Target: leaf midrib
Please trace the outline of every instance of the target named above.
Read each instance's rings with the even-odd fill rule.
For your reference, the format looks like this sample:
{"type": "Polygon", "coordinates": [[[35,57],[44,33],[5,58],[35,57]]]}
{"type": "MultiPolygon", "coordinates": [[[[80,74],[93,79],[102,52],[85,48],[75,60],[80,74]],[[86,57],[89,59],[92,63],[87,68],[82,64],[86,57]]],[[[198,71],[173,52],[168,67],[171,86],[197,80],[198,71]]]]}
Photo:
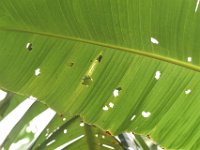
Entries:
{"type": "Polygon", "coordinates": [[[80,42],[90,44],[113,49],[130,53],[146,57],[150,58],[155,59],[166,62],[183,67],[194,71],[200,72],[200,66],[199,66],[185,62],[175,59],[152,53],[146,52],[147,51],[142,51],[135,49],[114,45],[91,40],[74,37],[70,36],[66,36],[57,34],[42,32],[31,31],[20,29],[11,29],[4,27],[0,27],[0,30],[4,31],[17,32],[29,33],[32,34],[44,36],[56,38],[63,39],[80,42]]]}

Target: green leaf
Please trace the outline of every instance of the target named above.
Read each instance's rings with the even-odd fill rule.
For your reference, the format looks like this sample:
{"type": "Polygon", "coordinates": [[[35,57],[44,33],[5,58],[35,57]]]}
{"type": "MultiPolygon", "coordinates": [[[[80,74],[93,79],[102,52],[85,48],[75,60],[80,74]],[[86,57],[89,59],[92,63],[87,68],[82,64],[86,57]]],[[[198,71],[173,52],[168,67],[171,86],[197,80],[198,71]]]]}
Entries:
{"type": "MultiPolygon", "coordinates": [[[[70,116],[66,116],[63,118],[57,114],[58,115],[55,115],[53,119],[51,121],[46,127],[34,143],[31,147],[31,149],[35,149],[43,144],[44,145],[43,143],[55,132],[57,132],[57,131],[60,127],[61,126],[67,122],[71,119],[73,118],[70,116]]],[[[61,131],[60,134],[67,133],[67,132],[68,131],[64,129],[62,133],[61,131]],[[65,130],[65,133],[64,131],[65,130]]]]}
{"type": "Polygon", "coordinates": [[[4,100],[0,102],[0,120],[1,120],[15,108],[24,100],[25,100],[25,97],[17,95],[18,94],[14,94],[9,92],[4,100]]]}
{"type": "MultiPolygon", "coordinates": [[[[44,126],[42,130],[40,129],[41,123],[45,118],[42,119],[42,114],[48,110],[46,106],[40,102],[36,101],[30,107],[17,123],[15,125],[6,138],[1,146],[5,149],[45,149],[55,149],[59,147],[68,143],[67,146],[63,146],[73,150],[78,147],[82,147],[86,150],[87,149],[105,149],[105,145],[113,149],[122,149],[122,148],[118,141],[111,135],[97,128],[97,127],[84,124],[78,116],[73,118],[70,116],[65,116],[64,118],[57,114],[50,122],[47,122],[47,126],[43,125],[44,126]],[[75,141],[72,140],[78,138],[76,137],[81,137],[75,141]],[[23,141],[26,142],[26,143],[21,142],[23,141]]],[[[11,119],[9,123],[13,123],[11,119]]],[[[49,116],[45,115],[50,118],[50,113],[49,116]]],[[[19,115],[21,114],[16,114],[19,115]]]]}
{"type": "Polygon", "coordinates": [[[199,110],[200,68],[199,64],[200,30],[198,26],[200,22],[199,10],[196,1],[170,0],[166,1],[154,0],[125,0],[121,1],[111,0],[91,0],[85,1],[75,0],[48,0],[22,1],[0,0],[0,7],[0,80],[0,87],[26,96],[33,95],[60,114],[81,115],[84,121],[110,131],[115,135],[125,131],[131,131],[142,134],[148,134],[155,141],[166,148],[175,149],[191,149],[199,139],[199,110]],[[116,88],[115,95],[112,94],[116,88]]]}
{"type": "MultiPolygon", "coordinates": [[[[40,150],[41,149],[56,149],[63,146],[62,150],[63,149],[69,149],[73,150],[81,147],[82,149],[87,150],[105,149],[105,146],[109,146],[113,149],[122,149],[118,142],[115,138],[99,129],[93,126],[90,126],[81,122],[79,121],[81,121],[79,117],[76,117],[64,122],[58,126],[52,131],[51,131],[48,126],[46,129],[48,129],[48,135],[46,131],[44,133],[46,132],[47,136],[45,136],[41,134],[40,139],[42,142],[41,138],[45,139],[41,144],[37,145],[36,143],[34,147],[31,148],[40,150]]],[[[55,116],[55,117],[49,125],[50,126],[58,120],[57,116],[55,116]]],[[[39,141],[36,142],[39,143],[39,141]]]]}
{"type": "MultiPolygon", "coordinates": [[[[5,149],[9,149],[12,143],[16,143],[22,139],[27,138],[29,139],[29,142],[27,143],[31,143],[30,140],[31,142],[34,138],[34,135],[31,131],[30,133],[26,131],[26,129],[28,126],[30,121],[39,114],[47,108],[47,107],[42,104],[39,102],[35,102],[28,110],[25,114],[15,126],[11,131],[6,139],[2,145],[5,149]]],[[[28,144],[27,145],[28,147],[28,144]]]]}
{"type": "Polygon", "coordinates": [[[150,150],[150,149],[145,142],[145,141],[142,137],[141,135],[136,135],[135,133],[134,137],[135,135],[135,141],[137,141],[137,142],[140,146],[140,148],[141,146],[143,150],[150,150]]]}

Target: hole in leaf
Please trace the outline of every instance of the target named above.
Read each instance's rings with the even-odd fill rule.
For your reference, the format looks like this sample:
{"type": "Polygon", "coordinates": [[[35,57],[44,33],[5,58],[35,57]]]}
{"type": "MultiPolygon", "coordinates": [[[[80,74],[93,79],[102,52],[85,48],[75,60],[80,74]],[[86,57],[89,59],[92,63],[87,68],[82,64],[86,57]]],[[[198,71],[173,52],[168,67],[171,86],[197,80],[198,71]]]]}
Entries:
{"type": "Polygon", "coordinates": [[[131,121],[133,121],[135,119],[136,115],[134,115],[131,117],[131,121]]]}
{"type": "Polygon", "coordinates": [[[115,149],[115,148],[106,144],[102,144],[102,146],[110,149],[115,149]]]}
{"type": "Polygon", "coordinates": [[[65,149],[70,145],[76,142],[84,137],[86,135],[82,135],[78,137],[73,139],[72,140],[67,142],[62,145],[61,145],[53,150],[61,150],[65,149]]]}
{"type": "Polygon", "coordinates": [[[119,96],[119,92],[123,89],[121,87],[117,87],[119,88],[114,89],[113,93],[114,97],[115,97],[119,96]]]}
{"type": "Polygon", "coordinates": [[[50,134],[47,134],[46,139],[50,138],[53,133],[52,131],[50,134]]]}
{"type": "Polygon", "coordinates": [[[85,124],[82,122],[80,124],[81,127],[84,127],[85,124]]]}
{"type": "Polygon", "coordinates": [[[187,95],[191,93],[192,90],[191,89],[187,89],[186,91],[185,89],[185,94],[187,95]]]}
{"type": "Polygon", "coordinates": [[[65,135],[67,133],[67,129],[65,129],[63,131],[65,135]]]}
{"type": "Polygon", "coordinates": [[[192,57],[187,57],[187,61],[190,62],[192,62],[192,57]]]}
{"type": "Polygon", "coordinates": [[[30,51],[32,50],[32,43],[27,43],[26,45],[26,49],[30,51]]]}
{"type": "Polygon", "coordinates": [[[151,37],[151,42],[154,44],[159,44],[159,41],[153,37],[151,37]]]}
{"type": "Polygon", "coordinates": [[[95,134],[95,137],[98,137],[98,134],[95,134]]]}
{"type": "Polygon", "coordinates": [[[31,100],[36,101],[37,99],[37,98],[31,95],[29,98],[31,100]]]}
{"type": "Polygon", "coordinates": [[[63,118],[63,121],[66,121],[66,118],[63,118]]]}
{"type": "Polygon", "coordinates": [[[55,139],[46,144],[46,146],[49,146],[55,142],[56,140],[55,139]]]}
{"type": "Polygon", "coordinates": [[[49,133],[49,129],[46,129],[46,132],[45,137],[47,137],[49,133]]]}
{"type": "Polygon", "coordinates": [[[105,111],[107,111],[109,109],[108,106],[104,106],[103,109],[105,111]]]}
{"type": "Polygon", "coordinates": [[[103,140],[105,137],[103,134],[102,136],[103,140]]]}
{"type": "Polygon", "coordinates": [[[37,68],[35,71],[35,76],[39,76],[41,73],[40,68],[37,68]]]}
{"type": "Polygon", "coordinates": [[[88,86],[92,83],[93,79],[89,76],[87,75],[83,78],[82,83],[84,85],[88,86]]]}
{"type": "Polygon", "coordinates": [[[160,79],[161,73],[160,71],[156,71],[155,75],[155,79],[158,80],[160,79]]]}
{"type": "Polygon", "coordinates": [[[115,107],[114,106],[114,105],[111,101],[109,104],[110,109],[111,108],[115,107]]]}
{"type": "Polygon", "coordinates": [[[150,116],[151,114],[152,113],[143,111],[142,114],[142,116],[146,118],[150,116]]]}

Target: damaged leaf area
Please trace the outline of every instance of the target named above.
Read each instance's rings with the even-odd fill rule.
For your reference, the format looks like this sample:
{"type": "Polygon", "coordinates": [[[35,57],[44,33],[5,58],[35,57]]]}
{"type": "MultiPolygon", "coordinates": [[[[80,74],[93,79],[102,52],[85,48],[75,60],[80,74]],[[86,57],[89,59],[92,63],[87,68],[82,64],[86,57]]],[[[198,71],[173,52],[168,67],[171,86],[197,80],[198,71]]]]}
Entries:
{"type": "MultiPolygon", "coordinates": [[[[10,92],[23,97],[29,97],[44,104],[63,116],[60,122],[65,123],[70,119],[66,117],[68,113],[72,118],[78,115],[83,119],[84,125],[79,122],[77,128],[86,130],[87,124],[94,125],[106,131],[110,131],[115,136],[125,131],[150,136],[152,140],[167,149],[200,149],[199,140],[200,136],[199,123],[200,114],[199,110],[200,102],[200,50],[200,29],[199,0],[181,1],[142,0],[138,1],[94,0],[62,0],[58,1],[50,0],[46,1],[36,0],[32,1],[22,0],[18,1],[8,0],[0,0],[0,89],[5,89],[7,95],[0,100],[0,112],[3,119],[20,101],[17,97],[15,102],[10,100],[14,95],[9,95],[10,92]]],[[[60,140],[56,138],[58,132],[64,136],[70,134],[70,129],[61,126],[57,127],[47,133],[48,140],[41,145],[47,147],[54,145],[60,140]]],[[[69,143],[63,143],[65,148],[71,143],[76,143],[89,140],[85,133],[80,132],[68,140],[69,143]]],[[[112,144],[99,142],[102,149],[113,149],[112,144]]],[[[105,135],[94,134],[94,138],[106,139],[105,135]]],[[[27,139],[22,139],[21,143],[26,143],[31,140],[32,136],[27,139]]],[[[39,109],[36,113],[32,110],[35,114],[39,113],[39,109]]]]}

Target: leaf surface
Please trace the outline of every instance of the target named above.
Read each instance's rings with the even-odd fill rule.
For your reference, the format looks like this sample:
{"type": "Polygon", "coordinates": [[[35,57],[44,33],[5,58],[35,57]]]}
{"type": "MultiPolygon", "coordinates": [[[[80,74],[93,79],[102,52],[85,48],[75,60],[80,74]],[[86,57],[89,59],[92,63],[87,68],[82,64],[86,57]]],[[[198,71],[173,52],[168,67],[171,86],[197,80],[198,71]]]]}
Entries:
{"type": "Polygon", "coordinates": [[[160,1],[156,0],[123,0],[89,0],[85,1],[77,0],[39,0],[31,1],[23,0],[19,1],[3,0],[0,3],[0,46],[0,84],[1,88],[19,93],[24,96],[33,95],[61,114],[79,115],[87,122],[98,126],[115,134],[125,131],[132,131],[143,134],[147,134],[161,145],[167,148],[184,149],[190,149],[199,139],[199,109],[200,69],[199,64],[200,30],[198,26],[200,19],[197,1],[177,0],[160,1]],[[114,90],[119,91],[113,95],[114,90]]]}

